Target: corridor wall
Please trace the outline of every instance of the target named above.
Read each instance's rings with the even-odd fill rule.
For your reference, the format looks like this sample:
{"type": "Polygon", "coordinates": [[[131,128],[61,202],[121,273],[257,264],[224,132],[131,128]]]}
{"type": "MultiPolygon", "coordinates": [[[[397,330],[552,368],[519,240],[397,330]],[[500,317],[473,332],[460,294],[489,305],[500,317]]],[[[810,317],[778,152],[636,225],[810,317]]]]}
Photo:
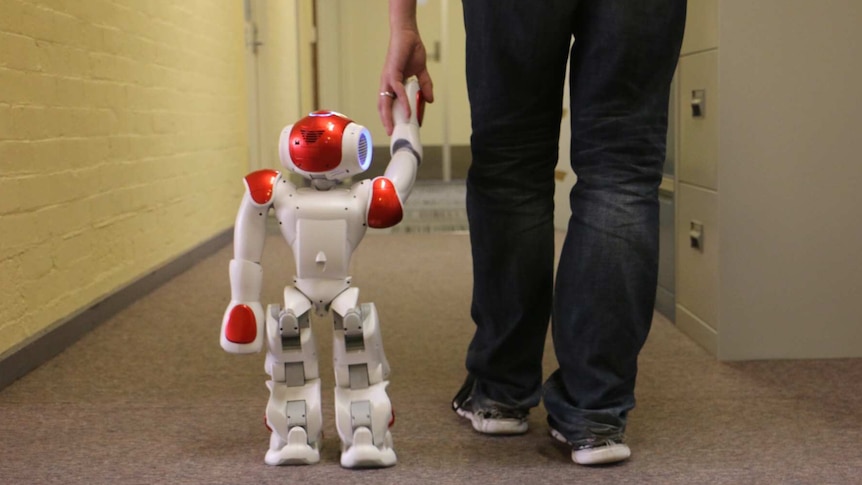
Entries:
{"type": "Polygon", "coordinates": [[[0,357],[34,340],[65,319],[232,226],[248,162],[242,2],[147,0],[90,0],[79,2],[48,0],[3,0],[0,4],[0,357]]]}

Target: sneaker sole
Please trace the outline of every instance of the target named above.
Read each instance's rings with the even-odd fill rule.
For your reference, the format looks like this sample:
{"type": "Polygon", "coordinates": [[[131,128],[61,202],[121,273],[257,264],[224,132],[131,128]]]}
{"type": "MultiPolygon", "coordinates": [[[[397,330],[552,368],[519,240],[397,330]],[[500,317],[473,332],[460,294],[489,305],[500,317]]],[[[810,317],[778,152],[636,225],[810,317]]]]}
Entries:
{"type": "MultiPolygon", "coordinates": [[[[611,445],[579,450],[572,450],[571,456],[573,461],[578,464],[588,466],[616,463],[628,459],[631,455],[631,449],[625,444],[615,444],[611,445]]],[[[551,427],[550,433],[553,438],[562,443],[569,445],[568,440],[560,433],[551,427]]]]}
{"type": "Polygon", "coordinates": [[[523,434],[528,431],[528,423],[524,421],[512,419],[486,419],[475,415],[471,412],[458,408],[453,403],[453,407],[458,415],[471,421],[473,429],[478,432],[491,435],[512,435],[523,434]]]}

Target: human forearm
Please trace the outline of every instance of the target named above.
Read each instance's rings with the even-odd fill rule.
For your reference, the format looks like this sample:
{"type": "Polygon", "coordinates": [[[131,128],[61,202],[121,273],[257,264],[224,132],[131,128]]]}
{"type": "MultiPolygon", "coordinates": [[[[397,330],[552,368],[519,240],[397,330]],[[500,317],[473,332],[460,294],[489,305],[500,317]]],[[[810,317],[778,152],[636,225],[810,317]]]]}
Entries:
{"type": "Polygon", "coordinates": [[[393,31],[408,29],[409,30],[418,30],[416,18],[416,0],[389,0],[389,20],[390,30],[393,31]]]}
{"type": "MultiPolygon", "coordinates": [[[[389,15],[390,35],[388,49],[381,76],[378,104],[378,111],[387,134],[391,135],[393,128],[392,107],[393,97],[406,97],[404,81],[412,76],[416,76],[424,98],[428,103],[433,102],[433,84],[426,65],[426,52],[418,30],[417,17],[417,0],[389,0],[389,15]]],[[[409,104],[404,104],[405,115],[409,116],[409,104]]]]}

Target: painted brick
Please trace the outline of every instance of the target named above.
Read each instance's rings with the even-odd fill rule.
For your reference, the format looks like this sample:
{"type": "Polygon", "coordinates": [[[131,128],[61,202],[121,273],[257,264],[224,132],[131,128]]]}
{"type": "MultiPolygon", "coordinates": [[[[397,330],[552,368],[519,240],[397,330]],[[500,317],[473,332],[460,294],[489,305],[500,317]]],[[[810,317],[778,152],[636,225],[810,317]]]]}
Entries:
{"type": "Polygon", "coordinates": [[[55,94],[56,100],[54,105],[64,107],[83,107],[89,105],[88,100],[85,96],[86,88],[89,83],[81,78],[59,77],[55,79],[55,94]]]}
{"type": "MultiPolygon", "coordinates": [[[[0,175],[0,179],[13,175],[22,175],[38,173],[38,163],[32,154],[35,148],[33,144],[25,140],[3,140],[0,137],[0,166],[4,167],[0,175]]],[[[2,190],[0,190],[0,199],[3,195],[2,190]]],[[[0,118],[0,126],[3,122],[1,116],[0,118]]],[[[4,212],[0,210],[0,215],[4,212]]]]}
{"type": "Polygon", "coordinates": [[[0,68],[0,103],[31,104],[42,105],[53,104],[55,100],[55,77],[43,73],[0,68]]]}
{"type": "Polygon", "coordinates": [[[89,77],[89,55],[87,51],[81,48],[45,42],[39,50],[41,70],[60,76],[89,77]]]}
{"type": "MultiPolygon", "coordinates": [[[[19,318],[25,313],[25,307],[19,285],[21,279],[20,262],[16,259],[0,259],[0,299],[3,303],[0,307],[0,324],[19,318]]],[[[4,333],[0,325],[0,336],[4,333]]]]}
{"type": "MultiPolygon", "coordinates": [[[[101,25],[93,24],[72,15],[67,14],[64,12],[57,12],[53,19],[52,41],[59,43],[79,47],[87,50],[91,52],[105,52],[104,31],[114,28],[101,25]]],[[[88,4],[88,1],[79,1],[77,2],[64,2],[63,8],[80,4],[88,4]]]]}
{"type": "Polygon", "coordinates": [[[10,127],[8,139],[41,139],[58,136],[60,133],[53,131],[51,125],[54,124],[48,116],[49,111],[47,108],[38,106],[13,106],[9,112],[10,127]]]}
{"type": "Polygon", "coordinates": [[[73,234],[60,240],[62,244],[57,244],[57,248],[51,253],[52,265],[59,271],[65,271],[76,268],[81,264],[89,264],[92,253],[92,248],[101,245],[99,241],[95,240],[93,231],[87,231],[73,234]]]}
{"type": "Polygon", "coordinates": [[[53,206],[42,210],[39,215],[40,221],[47,226],[52,239],[58,241],[58,243],[55,250],[59,252],[66,249],[67,239],[82,233],[88,232],[90,228],[90,204],[88,198],[73,200],[67,204],[53,206]]]}
{"type": "MultiPolygon", "coordinates": [[[[119,134],[117,135],[113,134],[108,137],[107,144],[108,149],[107,156],[114,161],[119,161],[128,160],[130,156],[130,150],[129,135],[125,134],[119,134]]],[[[127,127],[125,130],[119,131],[122,133],[128,133],[127,127]]]]}
{"type": "Polygon", "coordinates": [[[245,172],[246,136],[242,10],[239,2],[107,0],[0,0],[0,151],[0,272],[13,267],[16,276],[0,276],[0,352],[135,278],[231,224],[241,192],[241,177],[245,172]]]}
{"type": "Polygon", "coordinates": [[[11,0],[0,2],[0,31],[6,32],[10,32],[14,31],[14,27],[17,15],[20,9],[20,0],[11,0]]]}
{"type": "Polygon", "coordinates": [[[30,214],[24,213],[15,213],[0,215],[0,234],[4,234],[0,241],[0,260],[16,256],[32,244],[36,244],[47,239],[47,229],[39,226],[37,219],[30,214]]]}
{"type": "Polygon", "coordinates": [[[132,79],[131,75],[132,67],[132,61],[127,58],[112,54],[94,52],[89,53],[89,63],[92,77],[98,80],[106,80],[122,82],[132,79]]]}
{"type": "Polygon", "coordinates": [[[17,202],[17,206],[15,212],[30,212],[44,205],[46,193],[43,175],[39,174],[35,175],[13,178],[7,180],[11,185],[10,190],[17,202]]]}
{"type": "Polygon", "coordinates": [[[40,61],[41,57],[41,49],[37,40],[15,33],[0,32],[0,43],[3,47],[0,51],[0,67],[15,69],[35,71],[39,71],[43,68],[40,61]]]}
{"type": "Polygon", "coordinates": [[[108,221],[114,214],[113,203],[115,198],[112,194],[105,191],[101,191],[87,199],[89,207],[89,212],[90,216],[89,225],[92,228],[101,228],[109,225],[108,221]]]}
{"type": "Polygon", "coordinates": [[[7,104],[0,104],[0,140],[7,140],[12,139],[13,135],[12,120],[12,112],[11,107],[7,104]]]}
{"type": "Polygon", "coordinates": [[[85,167],[99,161],[104,160],[108,152],[108,141],[96,138],[49,138],[49,139],[25,141],[28,156],[36,170],[29,173],[45,174],[61,170],[85,167]]]}
{"type": "Polygon", "coordinates": [[[3,0],[4,7],[0,11],[0,27],[3,31],[20,34],[24,36],[39,39],[46,39],[51,36],[52,18],[51,13],[34,4],[28,2],[17,0],[3,0]]]}
{"type": "Polygon", "coordinates": [[[21,208],[21,203],[18,191],[18,186],[17,181],[9,178],[0,178],[0,215],[20,212],[21,208]]]}
{"type": "Polygon", "coordinates": [[[54,251],[50,244],[46,242],[28,247],[18,258],[20,266],[27,269],[23,279],[25,281],[41,280],[49,275],[53,268],[53,255],[54,251]]]}
{"type": "MultiPolygon", "coordinates": [[[[8,349],[15,346],[22,341],[28,338],[31,334],[28,330],[29,328],[21,318],[3,318],[4,324],[0,324],[0,348],[8,349]]],[[[0,311],[0,317],[5,315],[0,311]]],[[[22,305],[20,308],[23,308],[23,300],[22,305]]]]}

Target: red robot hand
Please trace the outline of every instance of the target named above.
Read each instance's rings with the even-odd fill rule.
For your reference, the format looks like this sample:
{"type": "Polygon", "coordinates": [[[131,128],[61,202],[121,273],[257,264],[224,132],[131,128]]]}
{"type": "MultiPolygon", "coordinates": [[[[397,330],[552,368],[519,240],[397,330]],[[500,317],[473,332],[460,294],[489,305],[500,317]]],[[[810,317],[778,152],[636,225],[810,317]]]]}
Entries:
{"type": "Polygon", "coordinates": [[[231,342],[241,344],[253,343],[257,335],[257,330],[256,319],[253,311],[248,305],[240,304],[231,309],[225,328],[225,337],[231,342]]]}

